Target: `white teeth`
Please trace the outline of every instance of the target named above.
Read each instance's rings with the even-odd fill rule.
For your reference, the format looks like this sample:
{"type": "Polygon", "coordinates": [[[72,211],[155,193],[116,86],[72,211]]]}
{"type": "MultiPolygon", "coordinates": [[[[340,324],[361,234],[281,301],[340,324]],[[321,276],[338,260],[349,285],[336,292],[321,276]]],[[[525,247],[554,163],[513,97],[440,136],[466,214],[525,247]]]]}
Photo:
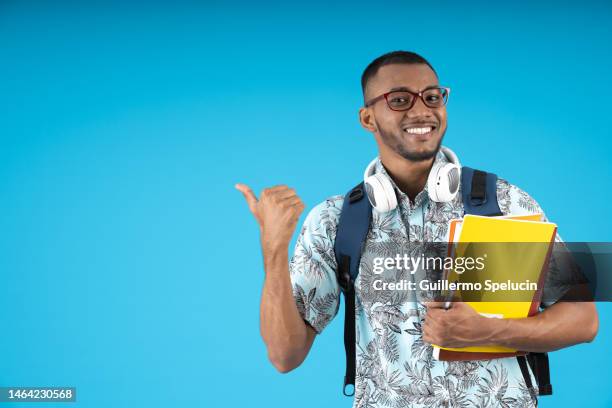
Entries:
{"type": "Polygon", "coordinates": [[[432,127],[423,127],[421,128],[408,128],[404,129],[405,132],[413,134],[424,134],[429,133],[432,129],[432,127]]]}

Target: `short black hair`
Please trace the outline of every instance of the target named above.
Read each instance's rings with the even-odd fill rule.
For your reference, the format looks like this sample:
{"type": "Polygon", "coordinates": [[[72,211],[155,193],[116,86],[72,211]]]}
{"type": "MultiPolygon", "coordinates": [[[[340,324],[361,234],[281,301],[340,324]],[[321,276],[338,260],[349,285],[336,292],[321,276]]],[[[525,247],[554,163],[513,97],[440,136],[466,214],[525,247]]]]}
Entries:
{"type": "Polygon", "coordinates": [[[438,75],[432,65],[422,56],[416,53],[408,51],[393,51],[380,56],[372,61],[366,68],[363,73],[361,79],[361,83],[363,95],[365,96],[365,92],[368,81],[375,75],[381,67],[391,64],[425,64],[430,67],[436,76],[438,75]]]}

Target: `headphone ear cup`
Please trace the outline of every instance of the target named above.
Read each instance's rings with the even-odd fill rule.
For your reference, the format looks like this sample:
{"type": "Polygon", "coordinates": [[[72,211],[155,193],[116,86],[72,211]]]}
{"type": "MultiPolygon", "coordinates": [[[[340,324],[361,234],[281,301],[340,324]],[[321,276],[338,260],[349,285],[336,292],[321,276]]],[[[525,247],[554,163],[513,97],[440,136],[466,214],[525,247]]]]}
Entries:
{"type": "Polygon", "coordinates": [[[393,186],[388,178],[382,174],[374,174],[374,175],[367,177],[364,181],[367,196],[373,208],[380,212],[389,212],[397,207],[397,198],[393,186]]]}
{"type": "Polygon", "coordinates": [[[460,178],[460,171],[458,165],[451,163],[441,163],[433,166],[428,177],[428,192],[430,199],[436,202],[450,202],[455,198],[459,190],[460,178]]]}

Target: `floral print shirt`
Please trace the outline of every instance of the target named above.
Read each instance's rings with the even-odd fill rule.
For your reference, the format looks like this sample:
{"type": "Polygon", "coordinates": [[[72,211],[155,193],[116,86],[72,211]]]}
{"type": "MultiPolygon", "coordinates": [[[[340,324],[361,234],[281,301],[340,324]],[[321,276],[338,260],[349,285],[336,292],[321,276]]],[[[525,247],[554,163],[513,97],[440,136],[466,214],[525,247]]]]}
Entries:
{"type": "MultiPolygon", "coordinates": [[[[453,202],[437,203],[429,200],[426,189],[418,194],[413,202],[395,186],[398,199],[398,208],[388,213],[380,213],[374,210],[369,233],[366,240],[358,277],[355,283],[356,297],[356,337],[357,363],[354,408],[429,407],[534,407],[535,400],[526,385],[516,358],[507,358],[484,361],[447,362],[435,360],[432,356],[432,346],[423,341],[422,330],[426,309],[416,298],[400,293],[392,295],[371,290],[372,271],[362,261],[381,252],[381,244],[390,239],[402,239],[411,242],[446,242],[449,220],[463,217],[464,211],[460,192],[453,202]]],[[[301,317],[320,334],[338,312],[341,291],[336,279],[337,265],[334,254],[335,235],[344,197],[335,195],[321,203],[310,211],[301,230],[290,265],[290,272],[295,300],[301,317]]],[[[502,179],[498,179],[497,186],[498,203],[504,215],[518,215],[542,212],[538,204],[524,191],[502,179]]],[[[386,172],[379,160],[375,172],[386,172]]],[[[435,160],[446,161],[446,157],[440,152],[435,160]]],[[[532,385],[536,383],[532,375],[532,385]]]]}

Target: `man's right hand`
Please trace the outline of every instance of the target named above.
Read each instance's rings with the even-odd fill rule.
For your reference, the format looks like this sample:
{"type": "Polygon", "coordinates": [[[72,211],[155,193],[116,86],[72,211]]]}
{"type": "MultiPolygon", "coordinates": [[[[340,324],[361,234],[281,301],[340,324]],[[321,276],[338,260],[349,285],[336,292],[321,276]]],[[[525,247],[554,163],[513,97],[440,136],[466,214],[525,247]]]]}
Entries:
{"type": "Polygon", "coordinates": [[[297,308],[290,278],[288,256],[288,246],[304,206],[294,190],[286,186],[277,186],[263,190],[259,200],[248,186],[240,183],[235,186],[244,196],[250,209],[260,226],[262,248],[266,275],[262,294],[260,310],[260,331],[267,348],[269,359],[280,372],[288,372],[301,364],[312,346],[316,333],[313,328],[305,323],[297,308]]]}
{"type": "Polygon", "coordinates": [[[236,188],[244,195],[250,210],[256,219],[260,227],[262,246],[264,250],[287,249],[301,213],[304,209],[304,205],[293,189],[285,185],[280,185],[265,189],[261,192],[259,200],[248,186],[244,184],[236,184],[236,188]]]}

